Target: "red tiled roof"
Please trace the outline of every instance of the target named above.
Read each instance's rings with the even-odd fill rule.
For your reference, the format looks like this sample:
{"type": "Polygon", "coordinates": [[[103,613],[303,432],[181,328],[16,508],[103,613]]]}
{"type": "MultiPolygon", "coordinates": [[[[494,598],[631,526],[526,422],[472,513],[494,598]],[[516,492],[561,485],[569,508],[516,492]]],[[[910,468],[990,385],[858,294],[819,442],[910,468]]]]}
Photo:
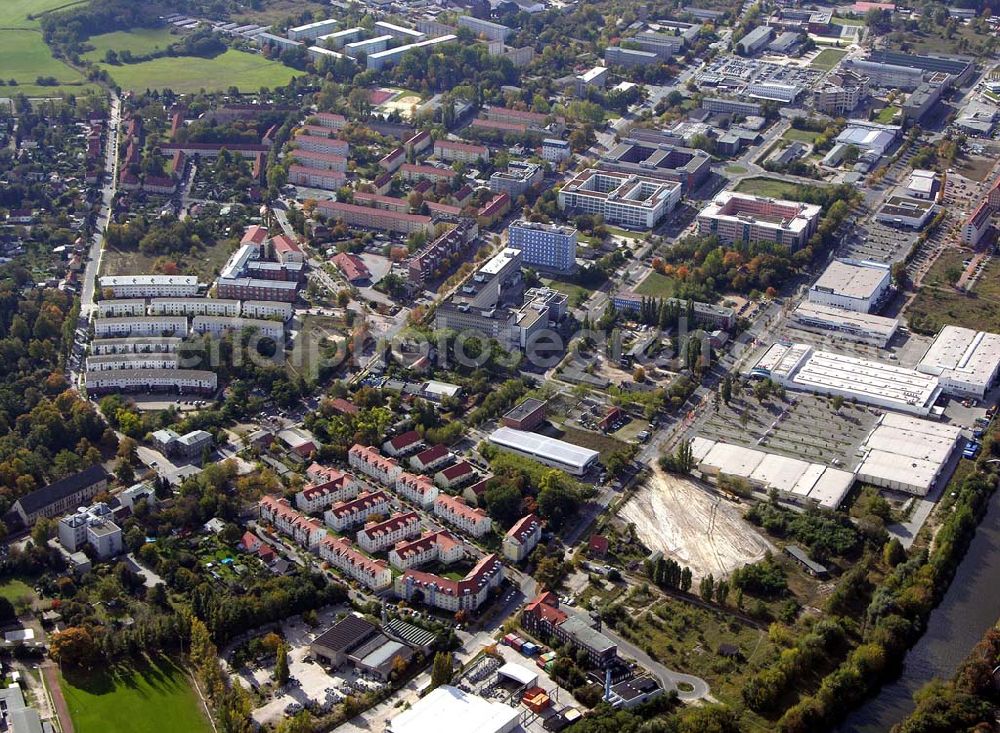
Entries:
{"type": "Polygon", "coordinates": [[[417,431],[409,431],[390,439],[389,442],[393,449],[398,451],[421,442],[422,439],[420,435],[417,431]]]}
{"type": "Polygon", "coordinates": [[[540,527],[540,520],[533,514],[528,514],[513,525],[507,533],[507,536],[522,542],[529,536],[535,532],[536,528],[540,527]]]}
{"type": "Polygon", "coordinates": [[[447,447],[441,444],[438,444],[418,453],[415,457],[415,460],[426,466],[428,464],[442,458],[447,455],[448,455],[449,451],[447,447]]]}
{"type": "Polygon", "coordinates": [[[370,272],[360,257],[351,253],[339,253],[330,260],[344,273],[346,278],[350,281],[365,279],[370,278],[370,272]]]}

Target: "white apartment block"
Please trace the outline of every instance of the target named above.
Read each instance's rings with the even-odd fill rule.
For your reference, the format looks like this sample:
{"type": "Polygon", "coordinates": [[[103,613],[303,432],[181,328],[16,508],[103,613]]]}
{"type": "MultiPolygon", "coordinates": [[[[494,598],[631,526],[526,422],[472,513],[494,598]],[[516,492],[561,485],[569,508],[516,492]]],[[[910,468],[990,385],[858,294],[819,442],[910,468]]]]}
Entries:
{"type": "Polygon", "coordinates": [[[287,35],[290,40],[297,41],[309,41],[314,40],[333,30],[340,22],[333,19],[327,19],[288,29],[287,35]]]}
{"type": "Polygon", "coordinates": [[[382,456],[376,448],[356,444],[349,450],[348,463],[352,468],[373,478],[385,486],[393,486],[403,470],[395,460],[382,456]]]}
{"type": "Polygon", "coordinates": [[[439,494],[439,490],[431,478],[423,475],[418,475],[407,472],[401,472],[395,482],[395,488],[398,494],[407,500],[425,509],[431,508],[439,494]]]}
{"type": "Polygon", "coordinates": [[[380,522],[370,522],[356,534],[357,544],[368,553],[376,553],[394,546],[399,542],[420,534],[421,530],[421,522],[420,517],[416,512],[396,513],[388,519],[380,522]]]}
{"type": "Polygon", "coordinates": [[[242,302],[242,308],[241,315],[246,318],[268,319],[278,317],[285,321],[289,320],[292,316],[294,311],[293,307],[291,303],[276,301],[254,300],[247,300],[242,302]]]}
{"type": "Polygon", "coordinates": [[[291,538],[298,544],[311,550],[315,550],[323,538],[329,536],[326,529],[320,521],[307,517],[292,507],[285,498],[280,499],[267,495],[260,500],[259,505],[260,518],[271,524],[281,533],[291,538]]]}
{"type": "Polygon", "coordinates": [[[389,561],[392,566],[400,570],[404,570],[431,562],[439,562],[444,565],[457,561],[463,558],[465,554],[463,543],[458,539],[446,531],[438,531],[425,533],[416,539],[398,542],[389,553],[389,561]]]}
{"type": "Polygon", "coordinates": [[[106,504],[98,502],[87,508],[83,508],[60,519],[58,525],[58,537],[61,545],[69,552],[76,552],[86,545],[90,546],[99,559],[107,559],[122,553],[123,549],[122,530],[113,520],[112,512],[106,504]]]}
{"type": "Polygon", "coordinates": [[[504,556],[512,562],[517,563],[528,557],[541,538],[542,530],[541,521],[533,514],[529,514],[514,524],[506,534],[502,542],[502,551],[504,556]]]}
{"type": "Polygon", "coordinates": [[[260,336],[277,340],[284,338],[284,324],[277,321],[243,318],[233,318],[218,316],[196,316],[192,323],[192,332],[202,334],[210,334],[217,336],[232,332],[238,332],[248,329],[255,329],[260,336]]]}
{"type": "Polygon", "coordinates": [[[350,474],[331,469],[323,478],[309,484],[296,494],[295,499],[296,507],[303,512],[315,513],[323,511],[337,503],[343,502],[357,497],[361,487],[360,483],[350,474]]]}
{"type": "Polygon", "coordinates": [[[186,369],[125,369],[121,370],[89,371],[85,375],[85,386],[87,390],[96,393],[102,393],[112,391],[162,390],[174,390],[204,393],[216,391],[217,385],[217,375],[210,371],[186,369]]]}
{"type": "Polygon", "coordinates": [[[542,158],[547,161],[554,162],[559,162],[572,156],[572,151],[568,142],[556,139],[547,138],[542,141],[542,158]]]}
{"type": "Polygon", "coordinates": [[[136,338],[121,338],[99,339],[92,340],[90,344],[91,353],[96,355],[119,354],[166,353],[173,353],[178,350],[183,340],[179,337],[138,337],[136,338]]]}
{"type": "Polygon", "coordinates": [[[318,549],[320,557],[345,574],[374,591],[379,591],[389,587],[392,582],[392,574],[388,564],[383,561],[371,559],[353,547],[348,539],[326,535],[320,543],[318,549]]]}
{"type": "Polygon", "coordinates": [[[140,353],[138,354],[113,354],[88,356],[86,360],[86,371],[99,371],[137,369],[179,369],[179,359],[177,353],[140,353]]]}
{"type": "Polygon", "coordinates": [[[677,205],[681,197],[681,184],[677,182],[621,173],[588,169],[580,173],[563,187],[558,194],[558,203],[561,210],[602,215],[607,223],[638,229],[652,229],[677,205]]]}
{"type": "Polygon", "coordinates": [[[355,499],[337,503],[324,513],[324,520],[327,526],[338,532],[366,521],[370,516],[377,514],[388,514],[391,507],[388,495],[381,491],[360,493],[355,499]]]}
{"type": "Polygon", "coordinates": [[[150,315],[177,316],[199,316],[203,315],[235,317],[240,315],[240,301],[231,299],[201,298],[152,298],[147,309],[150,315]]]}
{"type": "Polygon", "coordinates": [[[163,316],[136,316],[132,317],[108,318],[95,318],[94,323],[94,333],[96,338],[136,336],[186,335],[188,331],[188,321],[186,317],[163,316]]]}
{"type": "Polygon", "coordinates": [[[103,318],[117,318],[124,317],[141,316],[146,314],[146,301],[143,299],[111,299],[97,302],[97,316],[103,318]]]}
{"type": "Polygon", "coordinates": [[[308,167],[299,165],[293,165],[289,167],[288,176],[289,183],[295,185],[334,191],[344,186],[346,182],[346,173],[334,170],[308,167]]]}
{"type": "Polygon", "coordinates": [[[486,512],[479,508],[470,507],[459,498],[448,495],[439,495],[434,503],[434,513],[443,520],[476,537],[480,537],[489,532],[492,526],[492,521],[486,512]]]}
{"type": "Polygon", "coordinates": [[[105,276],[98,279],[101,291],[111,289],[114,298],[192,297],[198,295],[199,285],[196,276],[186,275],[124,275],[120,276],[105,276]]]}

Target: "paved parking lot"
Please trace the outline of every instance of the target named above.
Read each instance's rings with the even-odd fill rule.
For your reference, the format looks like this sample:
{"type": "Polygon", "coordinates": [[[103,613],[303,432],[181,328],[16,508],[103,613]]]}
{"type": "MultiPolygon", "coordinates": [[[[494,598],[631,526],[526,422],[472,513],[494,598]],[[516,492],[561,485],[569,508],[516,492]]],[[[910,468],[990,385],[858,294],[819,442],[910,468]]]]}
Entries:
{"type": "Polygon", "coordinates": [[[889,227],[873,219],[857,227],[844,240],[837,256],[869,260],[886,263],[893,263],[905,257],[918,237],[918,232],[908,229],[889,227]]]}
{"type": "Polygon", "coordinates": [[[835,411],[829,401],[816,395],[788,392],[784,400],[772,397],[762,404],[748,391],[733,399],[729,407],[722,405],[718,413],[707,408],[689,432],[689,437],[699,436],[829,465],[852,469],[857,460],[856,451],[875,423],[879,411],[858,404],[844,403],[839,411],[835,411]]]}

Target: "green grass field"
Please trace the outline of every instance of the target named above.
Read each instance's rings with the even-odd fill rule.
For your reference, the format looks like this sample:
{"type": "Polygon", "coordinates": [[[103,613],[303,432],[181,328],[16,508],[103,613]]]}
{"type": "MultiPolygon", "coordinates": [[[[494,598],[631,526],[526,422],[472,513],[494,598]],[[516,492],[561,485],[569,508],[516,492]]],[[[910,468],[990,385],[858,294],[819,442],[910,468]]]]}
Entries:
{"type": "Polygon", "coordinates": [[[754,195],[778,198],[786,198],[792,194],[796,188],[797,184],[776,179],[764,177],[755,177],[742,180],[736,187],[735,191],[754,195]]]}
{"type": "Polygon", "coordinates": [[[178,93],[196,93],[202,90],[219,91],[235,86],[244,92],[255,91],[263,87],[275,88],[286,85],[294,78],[304,73],[254,54],[230,49],[213,59],[182,57],[164,57],[145,62],[117,66],[100,63],[101,68],[105,69],[121,88],[134,90],[157,89],[170,89],[178,93]]]}
{"type": "Polygon", "coordinates": [[[657,272],[651,272],[635,289],[635,293],[641,296],[650,296],[658,298],[672,297],[676,291],[676,282],[675,280],[657,272]]]}
{"type": "Polygon", "coordinates": [[[61,678],[61,685],[72,719],[76,733],[104,733],[108,731],[128,731],[132,733],[211,733],[212,728],[200,709],[200,704],[184,670],[168,659],[160,658],[141,668],[117,668],[113,670],[101,669],[90,674],[68,673],[61,678]]]}
{"type": "Polygon", "coordinates": [[[821,134],[818,132],[789,128],[782,136],[784,140],[803,142],[811,144],[821,134]]]}
{"type": "Polygon", "coordinates": [[[95,48],[82,55],[85,60],[98,61],[103,60],[107,51],[112,50],[119,52],[127,51],[135,55],[148,54],[165,48],[180,38],[180,35],[171,33],[171,28],[135,28],[128,31],[120,31],[94,36],[87,40],[87,44],[95,48]]]}
{"type": "Polygon", "coordinates": [[[831,69],[848,53],[844,50],[831,48],[828,48],[821,51],[812,61],[810,65],[820,69],[831,69]]]}
{"type": "Polygon", "coordinates": [[[9,28],[39,28],[40,24],[38,16],[45,13],[67,8],[81,4],[87,0],[3,0],[0,4],[0,27],[9,28]],[[29,19],[29,15],[34,17],[29,19]]]}
{"type": "Polygon", "coordinates": [[[58,96],[64,93],[80,93],[94,87],[86,83],[82,75],[54,58],[41,36],[39,15],[80,4],[69,0],[3,0],[0,4],[0,49],[0,79],[7,83],[14,79],[17,85],[0,87],[0,96],[11,96],[18,93],[23,93],[29,96],[58,96]],[[40,86],[36,84],[37,77],[54,77],[60,83],[56,86],[40,86]]]}
{"type": "Polygon", "coordinates": [[[891,124],[896,115],[900,110],[900,108],[895,106],[890,105],[882,109],[878,114],[875,121],[882,124],[891,124]]]}
{"type": "Polygon", "coordinates": [[[0,585],[0,597],[4,598],[12,603],[21,598],[25,597],[34,598],[35,594],[31,586],[19,579],[12,579],[0,585]]]}

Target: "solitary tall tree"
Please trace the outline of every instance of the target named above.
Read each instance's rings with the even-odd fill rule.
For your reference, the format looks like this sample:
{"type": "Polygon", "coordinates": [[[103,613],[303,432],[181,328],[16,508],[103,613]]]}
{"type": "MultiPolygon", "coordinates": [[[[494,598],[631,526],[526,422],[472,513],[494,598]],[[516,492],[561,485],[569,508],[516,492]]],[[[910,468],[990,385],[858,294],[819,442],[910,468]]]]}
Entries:
{"type": "Polygon", "coordinates": [[[274,672],[274,679],[280,686],[284,686],[288,682],[290,675],[287,656],[287,646],[283,641],[278,647],[276,655],[276,662],[274,672]]]}

